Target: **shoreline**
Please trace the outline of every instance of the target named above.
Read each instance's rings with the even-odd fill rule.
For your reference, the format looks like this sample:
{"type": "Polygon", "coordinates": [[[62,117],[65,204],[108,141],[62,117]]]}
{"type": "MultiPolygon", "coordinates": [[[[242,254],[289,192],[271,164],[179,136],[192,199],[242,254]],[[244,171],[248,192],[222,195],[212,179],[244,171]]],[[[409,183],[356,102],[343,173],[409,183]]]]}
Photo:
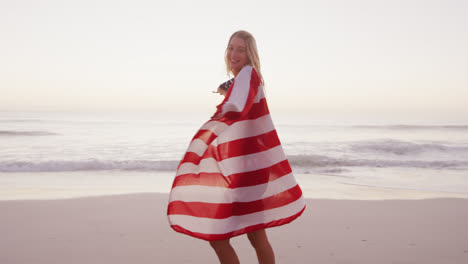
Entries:
{"type": "MultiPolygon", "coordinates": [[[[116,195],[156,193],[168,194],[171,188],[173,179],[173,172],[162,172],[158,173],[150,172],[130,172],[100,171],[91,173],[86,171],[78,171],[69,173],[55,172],[19,173],[0,173],[0,201],[66,199],[116,195]]],[[[315,174],[295,174],[296,179],[304,193],[304,198],[315,199],[360,200],[398,200],[402,199],[411,200],[439,198],[468,198],[468,193],[437,191],[429,191],[405,188],[400,188],[366,185],[344,180],[340,177],[336,177],[313,173],[315,174]]]]}
{"type": "MultiPolygon", "coordinates": [[[[0,212],[2,216],[0,248],[0,262],[9,264],[24,263],[114,263],[216,263],[216,255],[205,241],[177,233],[170,228],[166,216],[168,194],[154,193],[144,193],[50,200],[26,200],[0,201],[0,212]]],[[[468,199],[452,198],[438,198],[418,200],[356,200],[306,199],[307,207],[303,215],[288,225],[267,229],[278,263],[360,263],[418,263],[437,264],[468,263],[468,231],[465,227],[468,220],[468,199]]],[[[232,243],[238,252],[241,263],[255,263],[256,257],[245,236],[232,238],[232,243]]]]}

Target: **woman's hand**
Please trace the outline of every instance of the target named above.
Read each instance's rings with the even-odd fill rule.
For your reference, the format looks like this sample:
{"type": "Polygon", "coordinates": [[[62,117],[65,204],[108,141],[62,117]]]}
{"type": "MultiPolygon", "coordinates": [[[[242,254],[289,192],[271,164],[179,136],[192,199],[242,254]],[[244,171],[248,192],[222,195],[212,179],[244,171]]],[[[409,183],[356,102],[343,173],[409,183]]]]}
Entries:
{"type": "Polygon", "coordinates": [[[218,87],[216,92],[224,96],[226,95],[226,92],[223,88],[219,87],[218,87]]]}

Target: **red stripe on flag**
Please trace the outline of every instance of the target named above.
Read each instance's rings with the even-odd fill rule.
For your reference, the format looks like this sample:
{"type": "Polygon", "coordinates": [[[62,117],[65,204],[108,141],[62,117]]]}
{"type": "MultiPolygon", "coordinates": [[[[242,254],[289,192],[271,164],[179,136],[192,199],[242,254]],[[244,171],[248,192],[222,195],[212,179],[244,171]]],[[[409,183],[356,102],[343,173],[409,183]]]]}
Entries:
{"type": "Polygon", "coordinates": [[[248,120],[256,119],[270,113],[268,107],[267,108],[267,103],[265,98],[264,98],[259,101],[260,102],[254,103],[251,107],[251,108],[250,112],[243,116],[240,116],[239,112],[229,112],[225,114],[227,115],[219,119],[213,119],[220,122],[223,122],[228,125],[241,121],[248,120]]]}
{"type": "Polygon", "coordinates": [[[224,203],[220,204],[216,203],[192,202],[174,201],[169,204],[168,211],[168,215],[191,215],[189,216],[217,219],[224,219],[233,216],[245,215],[284,206],[297,200],[302,196],[301,188],[297,185],[287,190],[260,200],[248,202],[242,202],[224,203]]]}
{"type": "Polygon", "coordinates": [[[207,234],[195,232],[190,231],[181,227],[177,225],[170,225],[176,231],[182,233],[201,239],[208,241],[212,241],[228,239],[232,237],[241,235],[255,231],[267,228],[284,225],[290,223],[301,215],[305,209],[305,205],[302,210],[296,214],[282,219],[272,221],[268,223],[264,223],[250,226],[224,234],[207,234]]]}
{"type": "Polygon", "coordinates": [[[259,135],[251,137],[235,140],[220,144],[217,146],[209,145],[202,157],[193,152],[187,152],[184,157],[181,163],[189,162],[198,165],[202,159],[213,158],[219,161],[230,158],[265,151],[277,146],[280,145],[280,142],[275,129],[266,133],[259,135]]]}
{"type": "Polygon", "coordinates": [[[209,173],[187,174],[177,176],[174,180],[172,188],[176,186],[198,185],[209,186],[216,186],[230,188],[234,188],[251,186],[261,184],[275,180],[292,172],[291,168],[287,159],[269,167],[253,171],[233,174],[228,176],[225,176],[219,173],[209,173]]]}
{"type": "Polygon", "coordinates": [[[192,141],[196,139],[199,139],[206,143],[205,144],[209,145],[217,136],[215,133],[210,130],[200,129],[195,135],[192,139],[192,141]]]}
{"type": "Polygon", "coordinates": [[[275,129],[266,133],[259,135],[251,137],[235,140],[229,142],[223,143],[218,145],[218,152],[221,160],[229,158],[260,152],[268,150],[281,144],[280,142],[275,129]]]}

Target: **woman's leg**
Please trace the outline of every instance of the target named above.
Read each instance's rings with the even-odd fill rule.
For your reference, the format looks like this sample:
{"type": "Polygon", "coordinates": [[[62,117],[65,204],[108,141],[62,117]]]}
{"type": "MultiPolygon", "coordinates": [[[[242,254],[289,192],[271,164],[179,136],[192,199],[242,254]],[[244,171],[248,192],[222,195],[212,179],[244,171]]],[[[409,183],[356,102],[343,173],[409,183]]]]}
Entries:
{"type": "Polygon", "coordinates": [[[248,238],[250,241],[253,247],[255,248],[259,264],[274,264],[275,262],[275,258],[273,250],[269,242],[264,228],[261,230],[255,231],[247,234],[248,238]]]}
{"type": "Polygon", "coordinates": [[[239,260],[235,251],[231,245],[229,239],[226,240],[210,241],[211,246],[215,251],[218,257],[221,264],[240,264],[239,260]]]}

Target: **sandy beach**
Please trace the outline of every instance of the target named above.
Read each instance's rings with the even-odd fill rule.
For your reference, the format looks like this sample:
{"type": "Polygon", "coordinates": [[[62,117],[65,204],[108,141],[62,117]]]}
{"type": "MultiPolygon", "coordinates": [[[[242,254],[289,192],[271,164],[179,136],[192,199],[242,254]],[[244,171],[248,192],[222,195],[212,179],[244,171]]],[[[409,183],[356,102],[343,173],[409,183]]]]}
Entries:
{"type": "MultiPolygon", "coordinates": [[[[217,263],[216,257],[207,243],[170,230],[166,217],[167,194],[144,193],[67,199],[0,201],[0,213],[1,217],[0,264],[102,263],[217,263]]],[[[468,263],[468,200],[456,198],[439,198],[416,200],[354,200],[308,199],[306,213],[290,225],[269,229],[268,233],[276,254],[277,263],[354,263],[358,264],[373,263],[412,263],[457,264],[468,263]]],[[[255,255],[244,235],[232,240],[242,263],[256,263],[255,255]]]]}

